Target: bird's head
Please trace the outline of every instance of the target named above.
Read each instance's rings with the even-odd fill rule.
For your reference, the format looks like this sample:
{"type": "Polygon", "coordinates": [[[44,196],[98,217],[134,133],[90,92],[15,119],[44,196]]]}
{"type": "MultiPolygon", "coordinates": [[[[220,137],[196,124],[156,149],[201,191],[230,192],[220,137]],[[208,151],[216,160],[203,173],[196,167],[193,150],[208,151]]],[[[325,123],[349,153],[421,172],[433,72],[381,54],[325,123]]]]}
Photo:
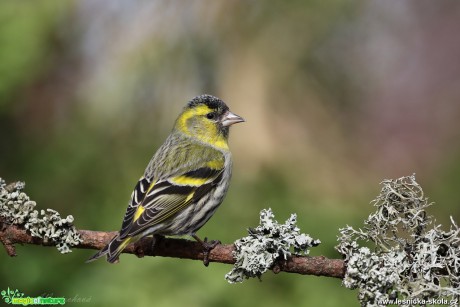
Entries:
{"type": "Polygon", "coordinates": [[[243,118],[231,112],[226,104],[219,98],[209,95],[202,95],[194,98],[186,105],[183,111],[176,120],[175,129],[187,135],[206,143],[219,148],[228,149],[227,141],[229,132],[229,127],[235,123],[244,122],[243,118]]]}

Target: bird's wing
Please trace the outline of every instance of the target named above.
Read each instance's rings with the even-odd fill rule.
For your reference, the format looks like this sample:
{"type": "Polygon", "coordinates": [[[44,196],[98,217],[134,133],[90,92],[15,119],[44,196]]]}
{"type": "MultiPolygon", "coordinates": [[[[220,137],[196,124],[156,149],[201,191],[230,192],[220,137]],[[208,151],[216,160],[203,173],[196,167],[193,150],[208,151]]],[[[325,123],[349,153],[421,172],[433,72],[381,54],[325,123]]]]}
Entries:
{"type": "Polygon", "coordinates": [[[190,170],[190,165],[187,172],[179,172],[170,177],[158,180],[149,179],[144,177],[140,179],[133,192],[130,205],[129,205],[125,215],[120,233],[120,238],[134,236],[153,226],[157,225],[185,208],[191,204],[195,203],[215,187],[221,180],[223,175],[224,167],[223,159],[219,159],[214,161],[202,161],[198,163],[190,170]]]}

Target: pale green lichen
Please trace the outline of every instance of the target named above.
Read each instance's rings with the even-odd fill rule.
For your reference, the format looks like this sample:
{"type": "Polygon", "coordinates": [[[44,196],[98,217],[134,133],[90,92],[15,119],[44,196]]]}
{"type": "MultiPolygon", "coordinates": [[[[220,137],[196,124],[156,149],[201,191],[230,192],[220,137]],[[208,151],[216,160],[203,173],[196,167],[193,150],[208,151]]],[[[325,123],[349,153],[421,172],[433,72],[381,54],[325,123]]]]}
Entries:
{"type": "Polygon", "coordinates": [[[29,231],[32,236],[42,238],[44,242],[53,242],[61,253],[66,253],[71,252],[70,246],[76,246],[83,241],[73,225],[74,218],[70,215],[62,219],[57,211],[51,209],[41,210],[39,213],[35,208],[37,203],[33,201],[22,191],[25,186],[21,181],[7,187],[4,180],[0,177],[0,217],[7,223],[19,225],[23,225],[25,229],[29,231]]]}
{"type": "Polygon", "coordinates": [[[447,302],[457,302],[460,295],[460,230],[452,218],[449,232],[441,230],[441,225],[433,225],[433,218],[426,213],[425,209],[432,204],[425,198],[421,188],[413,175],[393,180],[385,180],[380,194],[373,202],[377,212],[372,213],[364,223],[363,229],[356,230],[349,226],[340,230],[339,244],[336,249],[344,255],[347,266],[346,276],[343,280],[343,285],[352,289],[359,289],[358,297],[362,306],[377,306],[388,305],[393,300],[397,300],[406,305],[426,305],[429,299],[443,299],[447,302]],[[367,247],[359,245],[366,242],[372,246],[373,252],[367,247]]]}
{"type": "Polygon", "coordinates": [[[234,243],[235,247],[234,256],[236,260],[233,270],[225,275],[225,279],[230,283],[242,282],[250,277],[259,277],[268,270],[272,268],[276,260],[281,259],[287,260],[292,254],[299,255],[303,254],[306,255],[309,253],[308,248],[319,245],[321,241],[312,239],[309,235],[300,233],[300,229],[296,226],[297,220],[296,214],[292,214],[284,224],[280,224],[274,219],[274,215],[271,209],[265,209],[260,212],[260,225],[253,229],[248,230],[249,236],[243,238],[238,240],[234,243]]]}

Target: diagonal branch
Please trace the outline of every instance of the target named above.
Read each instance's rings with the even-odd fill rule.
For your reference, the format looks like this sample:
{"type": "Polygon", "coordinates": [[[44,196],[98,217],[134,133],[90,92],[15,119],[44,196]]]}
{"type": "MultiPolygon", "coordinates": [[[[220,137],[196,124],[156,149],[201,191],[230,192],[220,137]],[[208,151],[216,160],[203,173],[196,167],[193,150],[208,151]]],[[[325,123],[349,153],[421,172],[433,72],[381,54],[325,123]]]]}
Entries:
{"type": "MultiPolygon", "coordinates": [[[[147,237],[134,244],[127,246],[123,253],[135,254],[139,257],[148,256],[157,256],[198,260],[203,260],[204,255],[202,245],[197,242],[183,239],[169,238],[165,238],[157,239],[153,248],[152,245],[152,238],[147,237]]],[[[333,277],[343,279],[345,272],[345,265],[343,260],[339,259],[331,259],[321,256],[312,257],[304,256],[292,256],[286,261],[282,260],[278,261],[272,269],[276,273],[282,272],[295,273],[305,275],[311,275],[333,277]]],[[[54,246],[53,242],[46,242],[39,238],[31,236],[22,226],[7,224],[0,219],[0,240],[5,247],[6,251],[9,256],[16,256],[14,244],[30,244],[46,246],[54,246]]],[[[116,232],[103,232],[87,230],[77,230],[83,242],[73,248],[88,249],[93,249],[97,250],[101,249],[112,239],[116,232]]],[[[234,248],[233,244],[227,245],[223,244],[219,244],[209,253],[209,261],[230,264],[236,263],[233,257],[234,248]]]]}

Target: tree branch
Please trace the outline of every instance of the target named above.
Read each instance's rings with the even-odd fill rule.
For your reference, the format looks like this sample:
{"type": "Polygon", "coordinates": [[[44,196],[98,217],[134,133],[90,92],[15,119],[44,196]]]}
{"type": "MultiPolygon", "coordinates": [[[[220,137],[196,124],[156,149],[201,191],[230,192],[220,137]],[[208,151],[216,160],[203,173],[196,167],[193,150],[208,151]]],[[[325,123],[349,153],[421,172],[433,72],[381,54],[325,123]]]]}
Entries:
{"type": "MultiPolygon", "coordinates": [[[[138,257],[151,256],[157,256],[198,260],[203,260],[204,255],[202,245],[197,242],[183,239],[167,238],[158,238],[155,243],[154,247],[152,247],[152,238],[147,237],[134,244],[130,244],[122,253],[136,254],[138,257]]],[[[343,260],[339,259],[331,259],[321,256],[312,257],[306,256],[292,256],[287,261],[282,260],[278,261],[272,269],[274,273],[285,272],[306,275],[311,275],[333,277],[342,279],[345,274],[345,265],[343,260]]],[[[0,240],[5,247],[6,251],[9,256],[16,256],[14,244],[30,244],[46,246],[54,246],[53,242],[46,242],[39,238],[31,236],[25,229],[19,226],[8,224],[0,219],[0,240]]],[[[116,234],[116,232],[104,232],[85,230],[77,230],[83,241],[78,245],[72,248],[90,249],[101,250],[116,234]]],[[[233,244],[227,245],[223,244],[219,244],[209,253],[209,261],[214,262],[232,264],[236,263],[233,257],[234,248],[233,244]]]]}

